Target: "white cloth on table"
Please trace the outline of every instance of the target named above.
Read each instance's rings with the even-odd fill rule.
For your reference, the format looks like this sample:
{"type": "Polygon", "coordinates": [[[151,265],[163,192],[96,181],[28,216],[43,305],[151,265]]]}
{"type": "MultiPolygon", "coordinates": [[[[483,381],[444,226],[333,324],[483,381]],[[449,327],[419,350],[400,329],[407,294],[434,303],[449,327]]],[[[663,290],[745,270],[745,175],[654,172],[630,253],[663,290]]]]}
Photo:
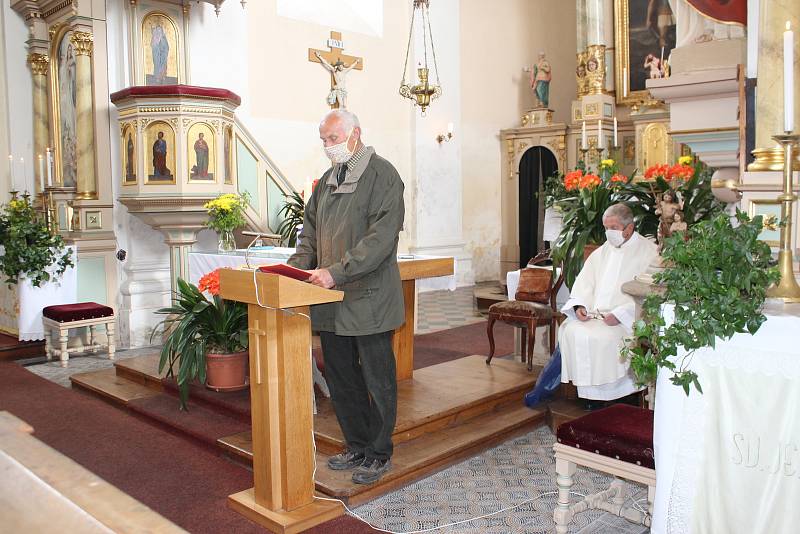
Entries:
{"type": "Polygon", "coordinates": [[[45,336],[42,320],[42,311],[45,306],[77,303],[77,245],[70,245],[65,248],[71,252],[73,265],[67,269],[59,278],[54,275],[58,265],[52,265],[46,269],[53,278],[39,287],[34,287],[30,280],[24,277],[20,277],[18,284],[9,286],[3,282],[0,288],[0,330],[16,336],[21,341],[30,341],[43,340],[45,336]]]}
{"type": "MultiPolygon", "coordinates": [[[[800,420],[796,411],[800,398],[800,346],[795,340],[800,324],[800,305],[769,304],[765,309],[767,320],[755,335],[737,334],[727,341],[716,340],[715,347],[696,351],[687,366],[698,373],[703,395],[692,389],[689,396],[670,382],[671,373],[662,369],[658,376],[654,428],[655,461],[658,474],[651,531],[655,534],[725,532],[767,533],[796,531],[800,513],[796,503],[800,493],[800,420]]],[[[665,317],[670,323],[670,308],[665,308],[665,317]]]]}
{"type": "Polygon", "coordinates": [[[559,331],[559,341],[562,357],[562,382],[571,382],[578,387],[578,395],[583,398],[601,400],[611,400],[634,392],[638,390],[630,374],[629,363],[620,353],[624,340],[631,332],[635,311],[634,299],[621,291],[621,286],[646,270],[657,254],[656,245],[635,232],[621,247],[615,247],[607,242],[588,257],[571,290],[570,297],[561,310],[568,318],[559,331]],[[594,318],[587,321],[578,321],[574,311],[575,306],[584,306],[589,313],[613,314],[621,323],[613,327],[606,325],[602,318],[594,318]]]}

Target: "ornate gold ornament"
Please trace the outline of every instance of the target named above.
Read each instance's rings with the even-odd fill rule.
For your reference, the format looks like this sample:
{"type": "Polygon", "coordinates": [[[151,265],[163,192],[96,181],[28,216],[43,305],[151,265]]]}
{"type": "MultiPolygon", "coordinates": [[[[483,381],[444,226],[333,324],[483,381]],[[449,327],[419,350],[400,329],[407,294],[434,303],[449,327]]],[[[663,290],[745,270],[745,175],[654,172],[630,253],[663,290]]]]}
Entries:
{"type": "Polygon", "coordinates": [[[93,36],[90,32],[73,31],[70,40],[73,46],[76,55],[80,55],[91,56],[93,51],[93,36]]]}
{"type": "Polygon", "coordinates": [[[45,76],[48,74],[49,64],[49,56],[44,54],[35,53],[31,53],[28,55],[27,62],[33,75],[40,75],[45,76]]]}
{"type": "Polygon", "coordinates": [[[586,94],[594,95],[595,94],[606,94],[605,86],[606,64],[605,57],[606,45],[588,45],[586,52],[586,94]]]}
{"type": "Polygon", "coordinates": [[[413,8],[403,75],[399,92],[401,96],[408,99],[421,108],[422,116],[425,116],[427,107],[430,105],[431,101],[440,97],[442,93],[434,45],[430,25],[429,4],[431,0],[413,0],[413,8]],[[411,80],[406,79],[414,29],[414,22],[418,13],[421,20],[423,39],[423,64],[417,68],[418,83],[413,85],[411,80]],[[428,43],[430,43],[430,50],[432,58],[436,83],[431,85],[430,78],[430,72],[428,64],[428,43]]]}

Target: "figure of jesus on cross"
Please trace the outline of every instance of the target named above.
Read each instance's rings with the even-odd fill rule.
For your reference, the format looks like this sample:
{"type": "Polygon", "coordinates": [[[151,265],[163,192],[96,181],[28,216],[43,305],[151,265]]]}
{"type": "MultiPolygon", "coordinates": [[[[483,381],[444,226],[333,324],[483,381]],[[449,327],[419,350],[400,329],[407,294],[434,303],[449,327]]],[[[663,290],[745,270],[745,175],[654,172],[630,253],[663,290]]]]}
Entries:
{"type": "Polygon", "coordinates": [[[349,56],[342,54],[343,48],[340,32],[331,32],[331,37],[328,41],[329,51],[323,51],[309,48],[309,61],[320,63],[331,75],[331,88],[326,100],[332,109],[346,109],[347,90],[346,85],[346,75],[351,69],[362,70],[363,66],[362,58],[349,56]]]}

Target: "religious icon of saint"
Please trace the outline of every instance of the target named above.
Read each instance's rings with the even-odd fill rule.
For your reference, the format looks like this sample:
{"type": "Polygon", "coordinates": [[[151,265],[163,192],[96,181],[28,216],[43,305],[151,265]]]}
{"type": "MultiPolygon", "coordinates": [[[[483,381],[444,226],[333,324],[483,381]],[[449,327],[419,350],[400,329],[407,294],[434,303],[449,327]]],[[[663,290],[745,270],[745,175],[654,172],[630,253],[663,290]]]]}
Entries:
{"type": "Polygon", "coordinates": [[[129,132],[126,147],[127,156],[126,163],[126,180],[131,181],[135,181],[136,179],[134,168],[134,144],[132,140],[132,136],[129,132]]]}
{"type": "Polygon", "coordinates": [[[166,140],[164,140],[164,133],[159,130],[157,139],[153,145],[153,159],[154,177],[159,178],[166,178],[171,179],[172,175],[170,169],[167,168],[167,152],[168,148],[166,140]]]}
{"type": "Polygon", "coordinates": [[[196,164],[192,170],[192,178],[199,179],[209,179],[208,166],[209,168],[209,147],[207,143],[204,139],[204,134],[199,132],[198,138],[194,144],[194,148],[196,156],[196,164]]]}
{"type": "Polygon", "coordinates": [[[153,71],[152,80],[154,85],[162,85],[166,84],[167,72],[167,66],[170,46],[165,33],[160,21],[157,20],[152,27],[151,40],[151,49],[153,65],[153,71]]]}
{"type": "Polygon", "coordinates": [[[63,186],[74,186],[76,182],[77,166],[76,104],[77,100],[76,66],[74,50],[70,40],[70,33],[65,33],[59,46],[58,59],[59,118],[60,127],[61,149],[60,160],[63,186]]]}

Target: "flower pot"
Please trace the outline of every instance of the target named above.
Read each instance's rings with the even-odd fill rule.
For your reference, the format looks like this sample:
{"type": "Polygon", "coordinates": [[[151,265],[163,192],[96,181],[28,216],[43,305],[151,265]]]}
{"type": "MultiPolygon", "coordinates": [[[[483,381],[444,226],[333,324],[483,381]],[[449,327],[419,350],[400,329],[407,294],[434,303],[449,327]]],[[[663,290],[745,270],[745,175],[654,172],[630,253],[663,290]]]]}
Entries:
{"type": "Polygon", "coordinates": [[[207,375],[206,386],[215,391],[237,391],[247,388],[249,384],[246,376],[247,372],[249,351],[242,351],[237,353],[223,354],[207,353],[206,357],[207,369],[207,375]]]}

